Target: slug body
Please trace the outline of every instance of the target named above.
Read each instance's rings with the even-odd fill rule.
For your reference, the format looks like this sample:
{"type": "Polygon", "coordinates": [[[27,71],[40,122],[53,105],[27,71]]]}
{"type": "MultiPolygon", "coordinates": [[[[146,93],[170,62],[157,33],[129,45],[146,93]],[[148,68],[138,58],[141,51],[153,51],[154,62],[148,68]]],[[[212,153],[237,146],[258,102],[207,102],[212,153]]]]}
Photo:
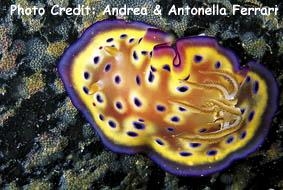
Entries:
{"type": "Polygon", "coordinates": [[[245,68],[240,69],[237,59],[233,53],[217,44],[215,39],[203,36],[189,37],[176,40],[170,35],[151,26],[138,22],[128,22],[121,20],[107,20],[96,23],[88,28],[78,40],[66,50],[60,61],[58,69],[66,89],[73,103],[84,115],[90,123],[98,132],[104,144],[113,151],[127,153],[145,152],[158,164],[165,170],[178,175],[205,175],[227,167],[233,160],[244,157],[258,147],[266,135],[276,108],[277,90],[276,83],[271,73],[258,63],[249,63],[245,68]]]}

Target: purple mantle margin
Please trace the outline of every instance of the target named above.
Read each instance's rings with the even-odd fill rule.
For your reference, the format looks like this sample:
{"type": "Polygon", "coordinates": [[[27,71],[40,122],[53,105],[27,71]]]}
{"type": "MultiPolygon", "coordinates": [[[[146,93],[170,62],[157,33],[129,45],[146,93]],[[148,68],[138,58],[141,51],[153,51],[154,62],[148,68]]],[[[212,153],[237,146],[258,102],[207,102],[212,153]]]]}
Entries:
{"type": "MultiPolygon", "coordinates": [[[[190,167],[174,163],[167,160],[152,150],[148,147],[131,147],[131,145],[127,146],[120,146],[107,139],[94,121],[83,102],[79,99],[78,99],[75,91],[71,83],[70,72],[73,57],[81,51],[88,45],[90,39],[97,34],[106,30],[110,30],[116,28],[120,28],[124,27],[125,29],[129,27],[141,29],[155,28],[155,27],[139,22],[128,22],[121,20],[106,20],[97,22],[88,28],[76,42],[74,43],[64,52],[58,65],[59,74],[64,84],[65,89],[70,97],[72,102],[77,109],[81,111],[87,120],[98,133],[103,143],[111,150],[115,152],[131,154],[142,152],[140,153],[145,153],[153,160],[165,170],[176,175],[187,176],[201,176],[210,174],[216,172],[225,168],[235,160],[244,157],[257,149],[263,141],[269,130],[274,113],[277,109],[278,93],[278,89],[277,84],[272,74],[260,64],[253,62],[248,63],[248,69],[257,72],[267,81],[269,93],[268,102],[268,108],[263,115],[262,121],[258,131],[257,131],[253,140],[247,144],[247,146],[231,154],[226,158],[219,162],[211,164],[207,164],[199,166],[190,166],[190,167]]],[[[240,71],[239,62],[236,56],[230,50],[220,47],[214,38],[208,37],[197,36],[193,37],[183,38],[177,41],[177,51],[179,43],[189,43],[204,44],[212,46],[218,49],[223,54],[229,57],[234,66],[234,71],[236,72],[240,71]]]]}

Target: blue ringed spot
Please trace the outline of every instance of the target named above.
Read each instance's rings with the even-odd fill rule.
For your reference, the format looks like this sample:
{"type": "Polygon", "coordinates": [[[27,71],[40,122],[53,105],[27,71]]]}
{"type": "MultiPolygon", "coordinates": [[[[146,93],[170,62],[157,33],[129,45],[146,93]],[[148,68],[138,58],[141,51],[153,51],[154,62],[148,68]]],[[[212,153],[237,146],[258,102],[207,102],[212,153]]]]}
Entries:
{"type": "Polygon", "coordinates": [[[180,155],[186,157],[187,156],[191,156],[192,154],[192,153],[184,151],[183,151],[179,153],[180,155]]]}
{"type": "Polygon", "coordinates": [[[116,75],[114,79],[116,84],[119,84],[121,81],[121,79],[119,75],[116,75]]]}
{"type": "Polygon", "coordinates": [[[102,103],[103,101],[102,97],[100,97],[102,96],[98,94],[97,93],[96,98],[99,103],[102,103]]]}
{"type": "Polygon", "coordinates": [[[185,92],[189,89],[188,88],[187,86],[179,86],[181,87],[177,87],[177,90],[180,92],[185,92]]]}
{"type": "Polygon", "coordinates": [[[142,105],[141,101],[137,98],[135,96],[134,100],[134,104],[138,107],[140,107],[142,105]]]}
{"type": "Polygon", "coordinates": [[[88,88],[84,86],[83,89],[84,93],[87,94],[88,94],[89,90],[88,88]]]}
{"type": "Polygon", "coordinates": [[[202,145],[200,144],[202,143],[192,142],[194,143],[190,143],[190,145],[192,148],[196,148],[202,145]]]}
{"type": "Polygon", "coordinates": [[[89,75],[90,76],[88,72],[84,72],[84,77],[86,80],[89,79],[89,75]]]}
{"type": "Polygon", "coordinates": [[[145,128],[145,125],[143,123],[137,122],[133,122],[133,124],[135,128],[140,130],[145,128]]]}
{"type": "Polygon", "coordinates": [[[164,145],[164,142],[160,139],[156,139],[155,142],[160,145],[162,145],[160,146],[164,145]]]}
{"type": "Polygon", "coordinates": [[[213,156],[217,154],[217,151],[215,150],[211,150],[207,151],[207,153],[208,156],[213,156]]]}
{"type": "Polygon", "coordinates": [[[133,54],[133,58],[136,60],[138,60],[138,57],[136,51],[134,51],[133,54]]]}
{"type": "Polygon", "coordinates": [[[253,93],[256,94],[257,94],[257,93],[259,89],[259,83],[260,82],[256,81],[254,83],[253,89],[253,93]]]}
{"type": "Polygon", "coordinates": [[[127,34],[121,34],[120,37],[122,39],[126,38],[127,36],[127,34]]]}
{"type": "Polygon", "coordinates": [[[253,119],[255,112],[253,111],[251,112],[250,112],[248,117],[248,121],[251,121],[253,119]]]}
{"type": "Polygon", "coordinates": [[[108,64],[106,65],[104,70],[106,71],[104,72],[108,72],[111,68],[111,64],[108,64]]]}
{"type": "Polygon", "coordinates": [[[203,57],[199,55],[195,55],[194,60],[196,63],[200,63],[202,61],[203,57]]]}
{"type": "Polygon", "coordinates": [[[215,64],[215,68],[218,69],[220,68],[221,64],[218,60],[215,64]]]}
{"type": "Polygon", "coordinates": [[[107,42],[108,42],[108,43],[113,41],[115,39],[111,38],[109,38],[105,41],[107,42]]]}
{"type": "Polygon", "coordinates": [[[171,71],[170,66],[167,64],[166,63],[163,67],[163,69],[169,72],[171,71]]]}
{"type": "Polygon", "coordinates": [[[134,40],[134,38],[130,38],[132,39],[129,39],[129,43],[132,43],[134,40]]]}
{"type": "Polygon", "coordinates": [[[148,80],[149,82],[153,82],[155,77],[151,71],[149,73],[148,80]]]}
{"type": "Polygon", "coordinates": [[[104,116],[101,114],[99,114],[99,119],[102,121],[104,121],[104,116]]]}
{"type": "Polygon", "coordinates": [[[166,108],[164,107],[166,106],[161,105],[157,105],[156,107],[157,111],[162,112],[164,112],[166,108]]]}
{"type": "Polygon", "coordinates": [[[99,60],[99,56],[97,56],[93,58],[93,60],[94,64],[98,64],[99,60]]]}
{"type": "Polygon", "coordinates": [[[114,121],[110,120],[109,119],[108,123],[111,128],[116,128],[116,123],[114,121]]]}
{"type": "Polygon", "coordinates": [[[240,135],[240,139],[244,139],[246,136],[246,131],[243,131],[240,135]]]}
{"type": "Polygon", "coordinates": [[[116,108],[118,109],[122,109],[123,107],[121,102],[116,102],[116,108]]]}
{"type": "Polygon", "coordinates": [[[136,82],[138,86],[139,84],[140,86],[141,82],[139,75],[136,76],[136,82]]]}
{"type": "Polygon", "coordinates": [[[173,127],[169,127],[168,126],[167,131],[172,132],[174,131],[174,128],[173,127]]]}
{"type": "Polygon", "coordinates": [[[233,142],[234,138],[233,136],[229,136],[226,141],[227,144],[229,144],[233,142]]]}
{"type": "Polygon", "coordinates": [[[137,133],[132,131],[128,131],[127,134],[128,136],[133,137],[135,137],[139,135],[137,133]]]}
{"type": "Polygon", "coordinates": [[[180,120],[180,118],[176,116],[173,116],[171,119],[172,122],[179,122],[180,120]]]}

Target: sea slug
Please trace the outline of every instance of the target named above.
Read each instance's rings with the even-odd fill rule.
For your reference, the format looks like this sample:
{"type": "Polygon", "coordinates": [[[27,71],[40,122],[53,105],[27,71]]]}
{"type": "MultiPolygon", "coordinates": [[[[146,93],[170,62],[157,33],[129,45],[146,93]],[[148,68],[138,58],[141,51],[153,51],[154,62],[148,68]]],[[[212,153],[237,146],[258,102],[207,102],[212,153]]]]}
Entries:
{"type": "Polygon", "coordinates": [[[58,65],[58,69],[66,90],[76,108],[80,110],[89,122],[98,132],[104,144],[114,152],[131,153],[144,152],[165,170],[174,174],[187,176],[192,175],[197,176],[209,174],[227,167],[233,160],[242,158],[256,149],[263,140],[269,129],[272,118],[277,108],[277,102],[278,91],[276,82],[271,73],[259,63],[251,62],[241,69],[235,55],[229,50],[220,46],[214,38],[202,36],[187,37],[175,40],[172,36],[152,26],[139,22],[128,22],[121,20],[105,20],[96,23],[89,27],[78,40],[65,51],[58,65]]]}

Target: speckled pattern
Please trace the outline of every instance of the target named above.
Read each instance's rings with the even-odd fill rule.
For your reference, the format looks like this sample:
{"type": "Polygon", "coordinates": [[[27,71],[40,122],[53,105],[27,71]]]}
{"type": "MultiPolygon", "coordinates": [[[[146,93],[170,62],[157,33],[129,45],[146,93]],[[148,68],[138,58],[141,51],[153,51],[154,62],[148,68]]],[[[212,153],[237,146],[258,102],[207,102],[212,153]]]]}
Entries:
{"type": "MultiPolygon", "coordinates": [[[[282,108],[283,60],[283,37],[282,6],[281,1],[238,0],[232,2],[253,7],[279,5],[280,10],[279,16],[216,16],[196,16],[180,17],[152,16],[123,16],[124,20],[141,21],[155,26],[178,37],[190,36],[203,33],[215,37],[222,45],[235,51],[239,58],[241,66],[251,60],[258,61],[273,73],[279,85],[280,94],[279,107],[268,134],[262,146],[255,152],[245,159],[234,162],[228,169],[211,175],[199,178],[179,177],[166,173],[145,156],[141,154],[129,155],[114,153],[104,147],[98,136],[85,119],[75,108],[68,97],[59,78],[56,67],[64,48],[68,46],[78,38],[84,29],[97,21],[108,18],[100,14],[87,16],[52,16],[48,14],[41,17],[21,16],[10,16],[3,8],[7,10],[12,3],[43,6],[47,9],[58,2],[63,6],[73,6],[79,3],[83,3],[94,6],[101,11],[106,4],[117,5],[121,6],[125,3],[132,5],[143,4],[150,8],[155,6],[157,1],[142,0],[134,2],[129,0],[113,1],[115,0],[95,1],[69,0],[57,1],[53,0],[37,1],[18,0],[12,1],[6,0],[0,2],[0,120],[0,188],[15,189],[22,187],[26,189],[38,188],[47,189],[146,189],[150,188],[161,189],[264,189],[272,188],[277,189],[283,189],[281,165],[283,157],[283,150],[282,146],[283,134],[282,108]]],[[[178,6],[186,5],[181,1],[159,1],[165,11],[174,3],[178,6]]],[[[219,1],[209,0],[205,3],[197,2],[188,4],[194,6],[207,6],[219,1]]],[[[229,9],[231,3],[227,0],[222,5],[229,9]]]]}

